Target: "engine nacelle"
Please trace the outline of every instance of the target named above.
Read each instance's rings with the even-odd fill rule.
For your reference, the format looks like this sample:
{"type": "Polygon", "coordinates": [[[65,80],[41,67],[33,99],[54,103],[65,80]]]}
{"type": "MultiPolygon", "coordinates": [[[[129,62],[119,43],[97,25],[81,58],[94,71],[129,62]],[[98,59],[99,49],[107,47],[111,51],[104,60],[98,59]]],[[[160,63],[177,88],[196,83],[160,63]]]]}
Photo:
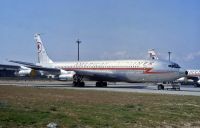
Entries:
{"type": "Polygon", "coordinates": [[[18,76],[29,76],[34,77],[38,75],[40,75],[42,74],[38,71],[31,69],[32,68],[21,67],[21,69],[15,74],[18,76]]]}
{"type": "Polygon", "coordinates": [[[178,79],[177,82],[184,83],[194,83],[195,81],[193,79],[185,77],[182,77],[178,79]]]}
{"type": "Polygon", "coordinates": [[[26,76],[31,74],[31,69],[27,70],[18,70],[20,71],[16,74],[19,76],[26,76]]]}
{"type": "Polygon", "coordinates": [[[200,80],[198,80],[197,83],[200,84],[200,80]]]}
{"type": "Polygon", "coordinates": [[[73,80],[73,76],[75,75],[71,74],[61,74],[63,75],[59,75],[59,80],[64,81],[72,81],[73,80]]]}
{"type": "Polygon", "coordinates": [[[179,82],[187,82],[189,80],[185,77],[182,77],[177,80],[179,82]]]}
{"type": "Polygon", "coordinates": [[[66,81],[72,81],[73,79],[74,74],[75,76],[75,72],[73,71],[66,71],[61,69],[60,72],[61,74],[58,76],[59,80],[66,81]]]}

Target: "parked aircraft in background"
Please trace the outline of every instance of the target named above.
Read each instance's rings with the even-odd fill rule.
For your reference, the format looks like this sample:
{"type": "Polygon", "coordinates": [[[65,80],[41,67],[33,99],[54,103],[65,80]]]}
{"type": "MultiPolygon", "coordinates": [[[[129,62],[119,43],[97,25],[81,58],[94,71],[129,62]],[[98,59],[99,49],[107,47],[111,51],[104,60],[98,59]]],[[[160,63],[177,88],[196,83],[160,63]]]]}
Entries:
{"type": "MultiPolygon", "coordinates": [[[[93,81],[97,81],[96,84],[97,87],[106,87],[108,82],[150,82],[156,83],[160,82],[170,82],[187,75],[187,72],[181,69],[181,67],[176,63],[157,59],[145,60],[127,60],[93,61],[86,61],[64,62],[54,62],[49,58],[45,49],[42,42],[39,34],[35,34],[35,39],[37,46],[38,55],[39,63],[33,64],[35,63],[29,63],[20,61],[16,61],[12,60],[10,62],[21,64],[33,70],[40,70],[48,72],[59,75],[59,76],[64,78],[73,80],[73,85],[81,87],[85,86],[84,79],[82,78],[86,78],[93,81]]],[[[164,89],[164,84],[159,84],[157,89],[164,89]]]]}
{"type": "Polygon", "coordinates": [[[3,70],[10,70],[15,71],[15,75],[18,76],[33,76],[40,75],[42,74],[38,71],[34,71],[30,68],[24,67],[26,66],[22,66],[12,65],[0,64],[0,69],[3,70]]]}
{"type": "Polygon", "coordinates": [[[199,87],[200,87],[200,70],[187,70],[188,72],[188,76],[186,77],[182,77],[177,80],[179,82],[182,84],[194,84],[194,86],[199,87]]]}

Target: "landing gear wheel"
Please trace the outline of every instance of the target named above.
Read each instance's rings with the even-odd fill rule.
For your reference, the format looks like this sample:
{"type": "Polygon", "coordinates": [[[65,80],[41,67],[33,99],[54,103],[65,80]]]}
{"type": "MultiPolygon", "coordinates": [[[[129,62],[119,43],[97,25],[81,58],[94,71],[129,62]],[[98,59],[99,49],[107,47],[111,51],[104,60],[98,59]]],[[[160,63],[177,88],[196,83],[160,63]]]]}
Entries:
{"type": "Polygon", "coordinates": [[[103,82],[103,87],[107,87],[107,82],[103,82]]]}
{"type": "Polygon", "coordinates": [[[85,85],[85,83],[83,81],[83,77],[78,75],[74,75],[73,80],[74,78],[73,85],[75,87],[84,87],[85,85]]]}
{"type": "Polygon", "coordinates": [[[100,81],[96,82],[96,87],[107,87],[107,82],[103,82],[100,81]]]}
{"type": "Polygon", "coordinates": [[[96,87],[100,87],[101,86],[100,82],[96,82],[96,87]]]}
{"type": "Polygon", "coordinates": [[[196,83],[195,82],[194,87],[200,87],[200,84],[196,83]]]}
{"type": "Polygon", "coordinates": [[[85,85],[85,83],[84,82],[80,82],[80,87],[84,87],[85,85]]]}
{"type": "Polygon", "coordinates": [[[76,87],[77,86],[77,82],[73,81],[73,86],[76,87]]]}
{"type": "Polygon", "coordinates": [[[83,82],[73,82],[73,86],[76,87],[84,87],[85,85],[85,83],[83,82]]]}
{"type": "Polygon", "coordinates": [[[160,84],[158,86],[158,90],[164,90],[164,85],[160,84]]]}

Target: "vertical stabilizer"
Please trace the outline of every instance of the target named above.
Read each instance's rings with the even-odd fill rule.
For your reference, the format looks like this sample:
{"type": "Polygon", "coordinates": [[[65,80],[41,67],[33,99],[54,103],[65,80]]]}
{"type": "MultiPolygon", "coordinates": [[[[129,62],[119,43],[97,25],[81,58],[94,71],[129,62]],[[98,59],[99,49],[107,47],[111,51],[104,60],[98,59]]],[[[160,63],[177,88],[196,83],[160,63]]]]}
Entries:
{"type": "Polygon", "coordinates": [[[157,54],[154,49],[150,49],[148,52],[150,59],[155,60],[156,59],[157,61],[158,57],[157,54]]]}
{"type": "Polygon", "coordinates": [[[42,64],[44,64],[53,63],[53,62],[48,56],[43,44],[40,37],[40,34],[36,34],[35,33],[34,38],[36,42],[37,49],[38,55],[38,62],[42,64]]]}

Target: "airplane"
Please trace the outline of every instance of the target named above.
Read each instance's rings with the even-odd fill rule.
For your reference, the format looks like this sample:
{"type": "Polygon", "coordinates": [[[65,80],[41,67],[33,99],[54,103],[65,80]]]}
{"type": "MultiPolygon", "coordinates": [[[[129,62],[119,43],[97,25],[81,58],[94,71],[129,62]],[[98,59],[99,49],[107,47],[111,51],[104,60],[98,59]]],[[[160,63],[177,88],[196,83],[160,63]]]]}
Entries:
{"type": "MultiPolygon", "coordinates": [[[[96,82],[96,87],[107,87],[107,82],[118,82],[141,83],[148,82],[155,83],[170,82],[187,75],[187,71],[183,70],[177,63],[163,60],[156,59],[146,60],[113,60],[91,61],[85,61],[63,62],[55,62],[50,59],[46,51],[39,34],[35,34],[34,37],[37,45],[38,59],[38,63],[35,64],[26,62],[11,60],[9,61],[11,62],[23,65],[34,70],[40,70],[52,73],[60,76],[61,77],[73,80],[73,86],[78,87],[84,87],[85,85],[84,79],[88,79],[96,82]]],[[[158,87],[159,90],[164,89],[164,84],[159,84],[158,87]]]]}
{"type": "Polygon", "coordinates": [[[177,82],[180,82],[182,84],[192,84],[196,87],[200,87],[200,70],[194,69],[189,69],[191,70],[187,70],[188,74],[186,77],[182,77],[177,80],[177,82]]]}

